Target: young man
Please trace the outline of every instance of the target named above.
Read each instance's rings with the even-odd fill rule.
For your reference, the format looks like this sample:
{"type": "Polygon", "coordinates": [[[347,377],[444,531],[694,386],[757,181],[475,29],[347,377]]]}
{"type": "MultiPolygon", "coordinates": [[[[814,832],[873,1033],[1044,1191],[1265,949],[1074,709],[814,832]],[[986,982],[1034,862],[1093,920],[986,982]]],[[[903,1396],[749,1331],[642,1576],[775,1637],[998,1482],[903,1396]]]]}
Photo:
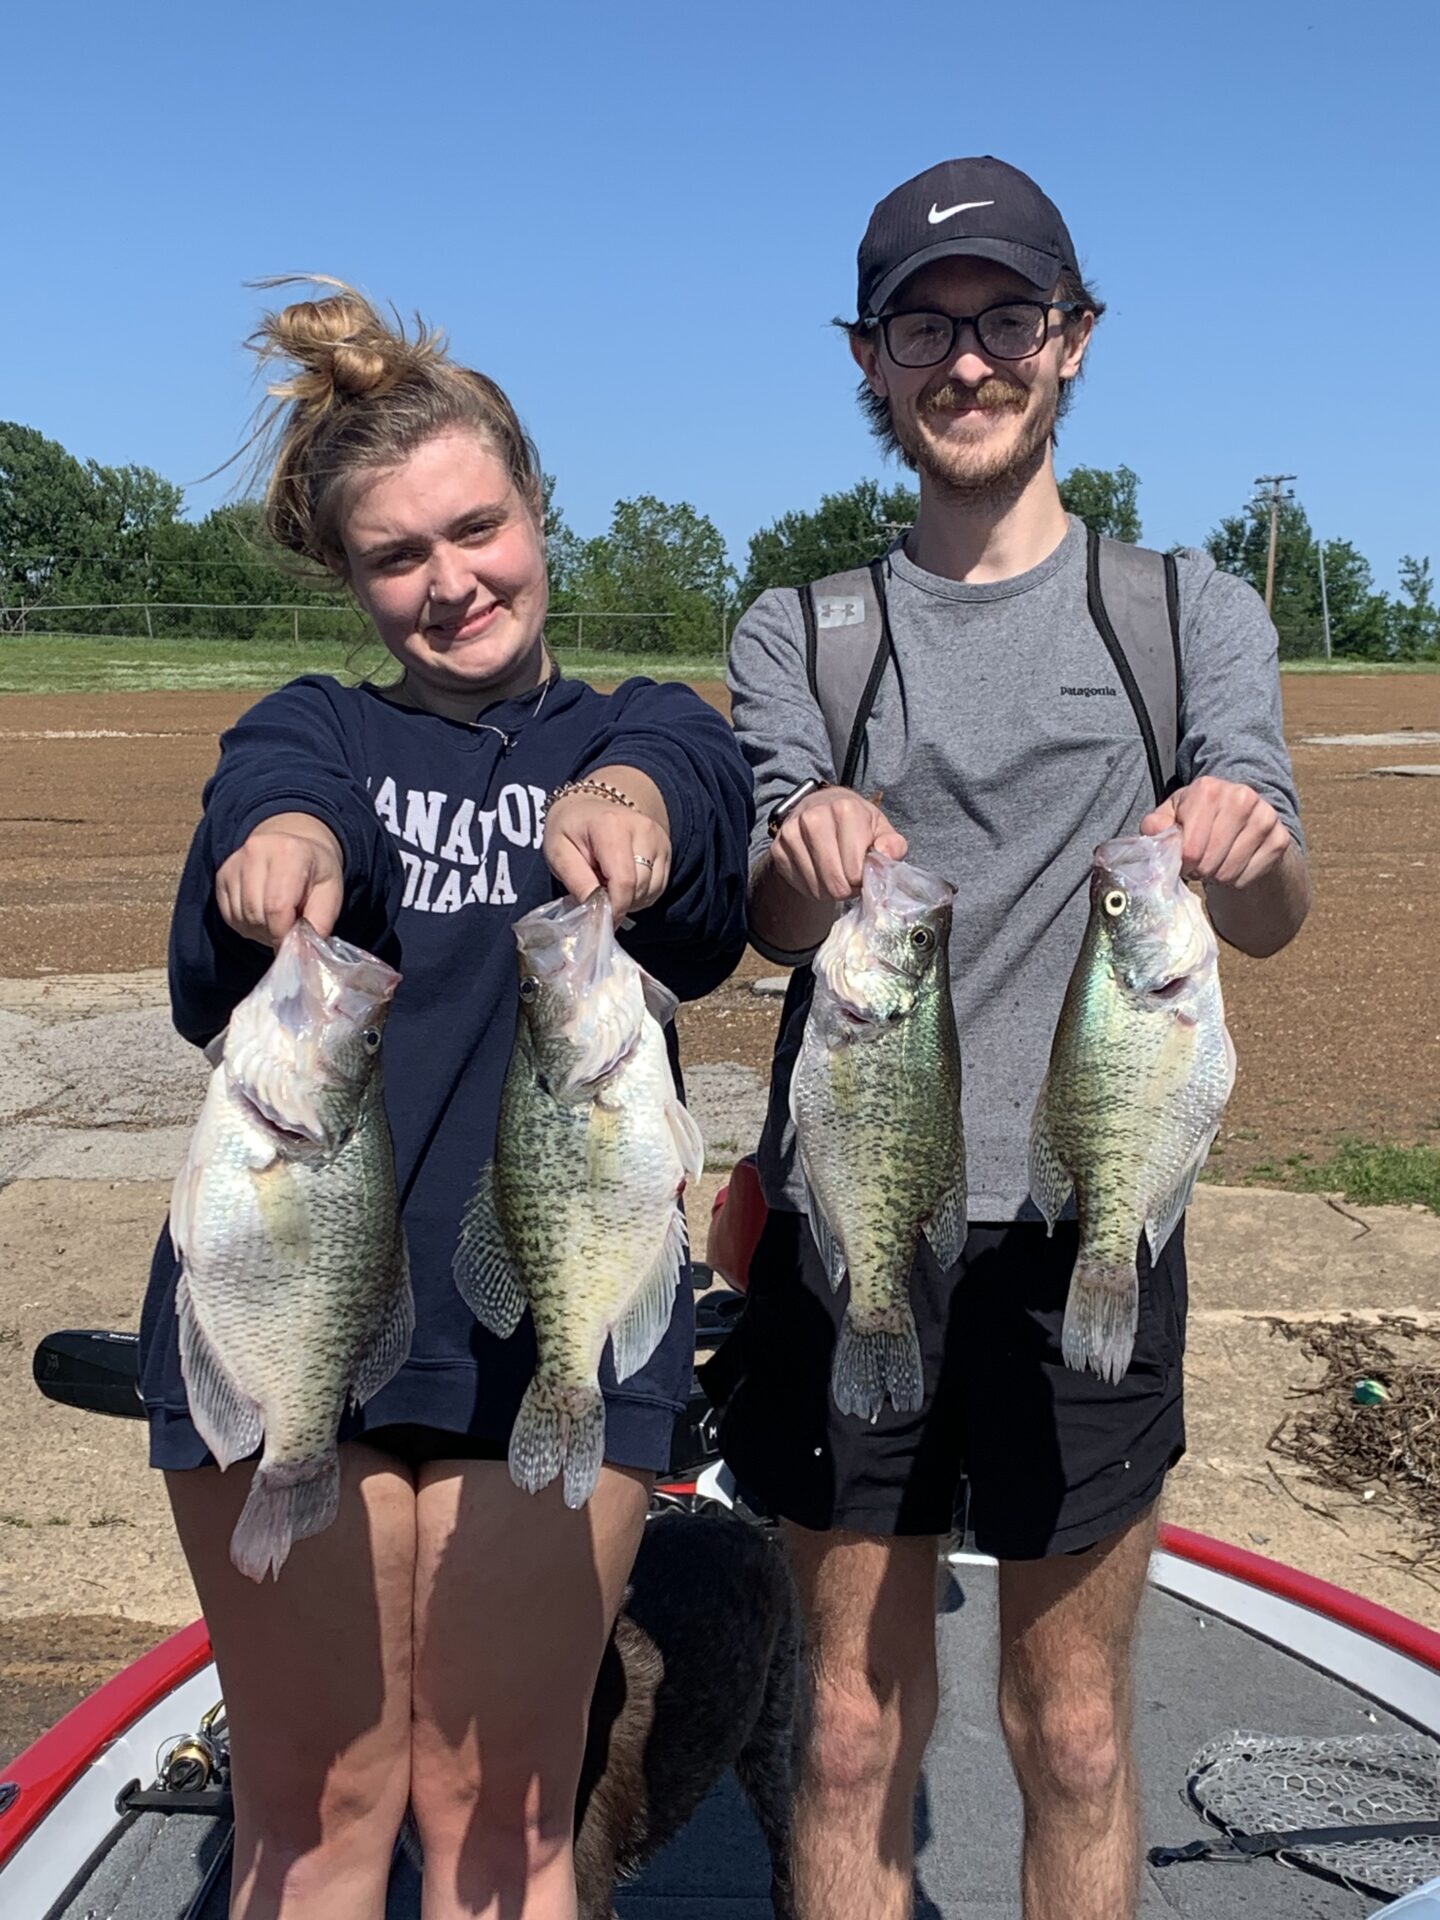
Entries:
{"type": "Polygon", "coordinates": [[[770,1209],[733,1355],[721,1446],[742,1482],[783,1515],[809,1623],[816,1703],[796,1818],[800,1920],[901,1920],[912,1912],[912,1805],[937,1702],[934,1615],[938,1539],[949,1531],[962,1467],[978,1545],[1000,1559],[1001,1718],[1025,1805],[1023,1880],[1025,1920],[1122,1920],[1136,1911],[1138,1852],[1129,1657],[1163,1480],[1184,1449],[1181,1373],[1186,1304],[1183,1223],[1153,1265],[1144,1254],[1136,1355],[1118,1385],[1064,1367],[1059,1334],[1077,1235],[1073,1220],[1047,1233],[1028,1195],[1027,1127],[1085,921],[1092,849],[1105,838],[1181,824],[1186,876],[1202,884],[1217,931],[1252,956],[1281,949],[1303,923],[1310,893],[1281,718],[1275,632],[1253,590],[1192,551],[1178,556],[1181,691],[1175,785],[1159,802],[1140,721],[1089,609],[1085,529],[1064,512],[1053,471],[1054,431],[1100,315],[1059,212],[1027,176],[989,157],[942,163],[879,203],[860,247],[858,319],[848,332],[876,434],[919,472],[920,516],[883,564],[892,643],[852,787],[844,788],[809,678],[800,597],[790,589],[765,593],[736,629],[730,665],[735,724],[758,781],[750,899],[753,942],[773,960],[796,964],[777,1053],[760,1169],[770,1209]],[[834,1297],[801,1214],[786,1093],[809,1002],[809,958],[860,879],[870,847],[910,858],[958,886],[950,966],[964,1062],[971,1233],[962,1259],[947,1273],[923,1245],[911,1283],[927,1376],[923,1409],[863,1423],[835,1411],[828,1379],[844,1294],[834,1297]]]}

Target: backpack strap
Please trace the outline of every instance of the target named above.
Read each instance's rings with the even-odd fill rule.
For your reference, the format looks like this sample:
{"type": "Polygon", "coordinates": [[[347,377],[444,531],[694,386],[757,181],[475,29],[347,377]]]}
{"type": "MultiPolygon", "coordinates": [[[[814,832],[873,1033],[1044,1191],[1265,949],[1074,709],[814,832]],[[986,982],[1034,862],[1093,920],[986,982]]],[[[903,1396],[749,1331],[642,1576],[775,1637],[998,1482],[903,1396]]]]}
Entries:
{"type": "MultiPolygon", "coordinates": [[[[1089,611],[1135,712],[1157,803],[1174,789],[1180,724],[1181,654],[1178,576],[1174,557],[1099,536],[1092,529],[1087,536],[1087,594],[1089,611]]],[[[827,727],[838,784],[854,784],[867,724],[892,647],[883,557],[865,567],[837,573],[801,589],[799,596],[805,631],[807,677],[827,727]]]]}
{"type": "Polygon", "coordinates": [[[1181,658],[1178,576],[1174,557],[1102,537],[1090,529],[1087,540],[1087,591],[1089,610],[1132,705],[1143,740],[1157,804],[1175,787],[1180,718],[1181,658]]]}
{"type": "Polygon", "coordinates": [[[838,783],[845,786],[853,784],[863,746],[865,730],[891,650],[891,637],[882,558],[865,567],[838,573],[802,588],[799,597],[805,630],[807,674],[811,690],[825,721],[838,783]]]}

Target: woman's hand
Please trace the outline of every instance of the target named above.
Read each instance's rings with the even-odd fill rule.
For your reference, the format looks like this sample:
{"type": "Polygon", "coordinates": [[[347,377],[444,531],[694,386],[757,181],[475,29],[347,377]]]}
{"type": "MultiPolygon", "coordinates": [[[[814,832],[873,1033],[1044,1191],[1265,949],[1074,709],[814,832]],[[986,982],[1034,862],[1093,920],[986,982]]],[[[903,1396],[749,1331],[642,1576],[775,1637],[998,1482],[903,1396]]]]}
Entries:
{"type": "Polygon", "coordinates": [[[287,813],[271,817],[254,828],[241,847],[222,864],[216,876],[216,902],[222,918],[236,933],[270,947],[276,947],[299,918],[304,917],[322,938],[331,935],[344,899],[343,851],[332,830],[317,818],[303,813],[287,813]]]}
{"type": "Polygon", "coordinates": [[[657,784],[637,769],[620,766],[598,769],[584,779],[616,788],[632,802],[630,806],[591,792],[571,792],[554,801],[547,810],[543,838],[544,858],[558,881],[576,900],[584,900],[600,885],[606,888],[616,921],[653,903],[663,895],[669,883],[671,855],[668,812],[657,784]]]}

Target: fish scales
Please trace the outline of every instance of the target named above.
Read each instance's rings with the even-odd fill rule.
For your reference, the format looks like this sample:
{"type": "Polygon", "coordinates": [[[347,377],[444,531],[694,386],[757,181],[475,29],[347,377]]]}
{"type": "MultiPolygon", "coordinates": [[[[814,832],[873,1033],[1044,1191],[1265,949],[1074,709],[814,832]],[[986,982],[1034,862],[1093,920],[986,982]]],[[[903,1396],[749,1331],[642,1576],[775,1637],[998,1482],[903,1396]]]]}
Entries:
{"type": "Polygon", "coordinates": [[[1090,917],[1058,1022],[1049,1067],[1031,1125],[1031,1193],[1052,1228],[1073,1189],[1080,1234],[1062,1341],[1066,1364],[1117,1381],[1129,1366],[1138,1318],[1138,1250],[1142,1232],[1155,1259],[1178,1224],[1219,1125],[1234,1080],[1235,1060],[1224,1017],[1216,940],[1198,901],[1180,880],[1180,833],[1174,828],[1159,836],[1129,836],[1096,849],[1090,917]]]}
{"type": "Polygon", "coordinates": [[[413,1307],[379,1062],[380,1035],[398,975],[346,943],[322,941],[300,922],[255,991],[233,1014],[172,1199],[171,1230],[182,1269],[177,1291],[182,1369],[195,1425],[223,1469],[265,1444],[230,1551],[237,1567],[254,1579],[281,1569],[294,1541],[319,1531],[335,1517],[339,1485],[337,1430],[347,1402],[368,1399],[405,1362],[413,1326],[413,1307]]]}
{"type": "Polygon", "coordinates": [[[966,1232],[960,1053],[949,984],[948,943],[953,896],[948,886],[915,868],[872,852],[867,859],[861,899],[843,914],[815,958],[815,990],[790,1095],[812,1229],[833,1287],[849,1280],[849,1297],[836,1348],[831,1387],[840,1410],[874,1420],[887,1399],[900,1411],[915,1411],[923,1400],[923,1370],[908,1286],[922,1233],[946,1267],[960,1257],[966,1232]]]}
{"type": "Polygon", "coordinates": [[[495,1160],[483,1172],[463,1222],[455,1266],[456,1283],[477,1317],[498,1337],[510,1337],[527,1309],[533,1318],[538,1362],[510,1435],[509,1466],[516,1483],[534,1493],[561,1476],[566,1503],[582,1506],[593,1490],[604,1458],[604,1404],[597,1378],[606,1340],[612,1340],[616,1379],[625,1380],[648,1361],[670,1322],[687,1247],[679,1194],[704,1165],[700,1136],[676,1095],[661,1023],[674,1012],[674,1000],[615,943],[608,899],[600,890],[585,903],[556,902],[517,921],[522,1012],[503,1094],[495,1160]]]}

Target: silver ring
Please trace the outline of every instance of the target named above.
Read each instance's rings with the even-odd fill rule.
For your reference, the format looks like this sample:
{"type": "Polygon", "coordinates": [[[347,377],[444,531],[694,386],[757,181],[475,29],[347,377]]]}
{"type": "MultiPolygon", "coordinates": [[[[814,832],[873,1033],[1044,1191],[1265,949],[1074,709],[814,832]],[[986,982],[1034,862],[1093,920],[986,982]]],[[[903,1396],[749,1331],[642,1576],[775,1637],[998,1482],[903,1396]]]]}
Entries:
{"type": "Polygon", "coordinates": [[[640,855],[633,855],[635,863],[648,870],[653,870],[654,864],[654,860],[640,855]]]}

